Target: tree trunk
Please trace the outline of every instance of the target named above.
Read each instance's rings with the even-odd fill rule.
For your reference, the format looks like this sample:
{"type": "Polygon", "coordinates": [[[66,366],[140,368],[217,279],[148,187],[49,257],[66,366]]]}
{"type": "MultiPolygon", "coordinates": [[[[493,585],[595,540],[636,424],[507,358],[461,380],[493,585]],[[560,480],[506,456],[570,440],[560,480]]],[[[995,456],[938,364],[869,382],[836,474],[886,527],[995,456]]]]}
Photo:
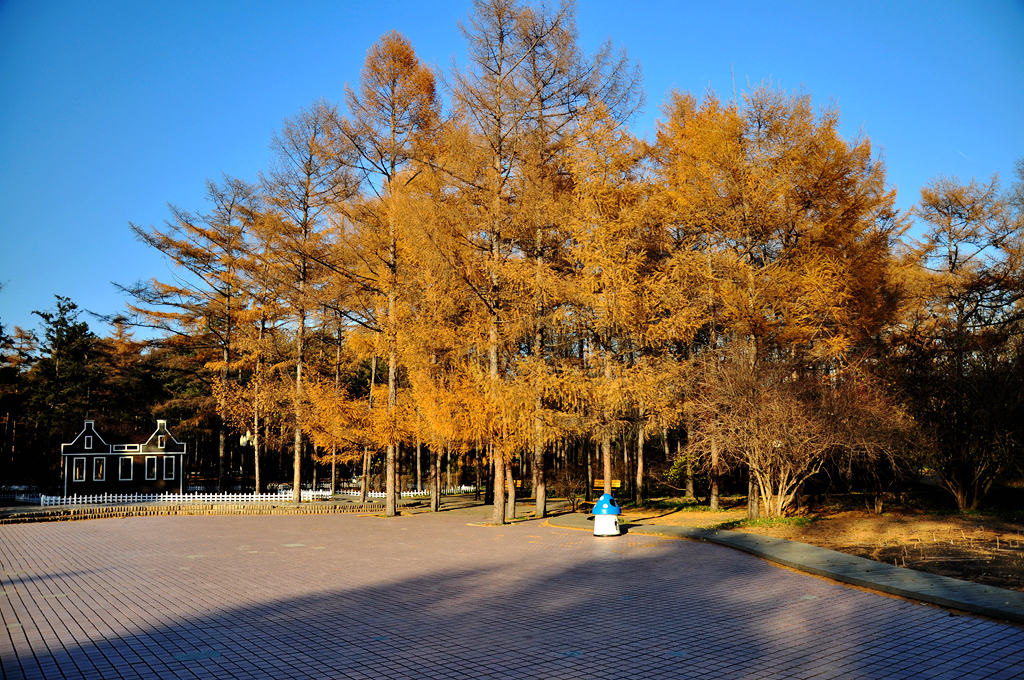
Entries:
{"type": "MultiPolygon", "coordinates": [[[[277,448],[277,467],[276,469],[278,477],[283,477],[286,469],[285,457],[286,455],[286,450],[282,445],[277,448]]],[[[281,437],[283,441],[287,428],[282,424],[281,429],[281,437]]]]}
{"type": "Polygon", "coordinates": [[[293,501],[297,503],[301,501],[301,473],[302,437],[301,429],[297,425],[294,431],[293,468],[293,501]]]}
{"type": "MultiPolygon", "coordinates": [[[[505,467],[504,452],[492,441],[491,446],[492,466],[494,473],[492,523],[502,525],[506,522],[506,509],[505,505],[506,495],[504,491],[505,481],[505,467]]],[[[498,353],[498,316],[496,310],[491,316],[489,332],[489,373],[492,384],[496,389],[499,378],[498,353]]],[[[497,255],[496,246],[492,241],[492,258],[496,259],[497,255]]],[[[496,192],[495,199],[500,211],[500,195],[496,192]]],[[[492,273],[492,286],[496,287],[495,273],[492,273]]],[[[497,219],[497,211],[494,218],[497,219]]]]}
{"type": "Polygon", "coordinates": [[[422,492],[422,452],[420,439],[417,435],[416,442],[416,492],[422,492]]]}
{"type": "Polygon", "coordinates": [[[218,417],[218,468],[217,489],[219,493],[224,491],[225,474],[226,442],[226,429],[224,424],[222,418],[218,417]]]}
{"type": "Polygon", "coordinates": [[[719,486],[718,471],[719,453],[717,440],[713,437],[710,442],[711,456],[711,467],[709,475],[710,480],[709,499],[709,510],[714,511],[719,510],[719,486]]]}
{"type": "MultiPolygon", "coordinates": [[[[687,453],[685,473],[686,474],[685,487],[685,491],[686,497],[691,499],[695,497],[694,484],[693,460],[691,455],[687,453]]],[[[681,450],[681,441],[677,443],[677,451],[681,450]]]]}
{"type": "Polygon", "coordinates": [[[511,462],[505,463],[505,476],[507,484],[507,492],[508,496],[507,505],[507,516],[512,519],[515,519],[517,515],[516,510],[516,505],[517,495],[511,462]]]}
{"type": "Polygon", "coordinates": [[[294,413],[296,420],[294,432],[293,465],[293,502],[301,502],[301,471],[302,433],[299,425],[304,351],[305,329],[305,310],[299,309],[298,314],[299,321],[296,339],[296,381],[294,395],[294,413]]]}
{"type": "Polygon", "coordinates": [[[446,444],[438,457],[438,482],[440,493],[444,495],[446,488],[444,475],[445,474],[450,454],[450,446],[446,444]]]}
{"type": "MultiPolygon", "coordinates": [[[[610,432],[605,431],[602,441],[602,448],[603,470],[604,477],[603,484],[603,493],[611,495],[612,491],[612,463],[611,440],[610,432]]],[[[604,376],[606,380],[610,380],[611,376],[611,365],[607,350],[601,351],[604,367],[604,376]]],[[[606,408],[604,413],[605,419],[605,425],[607,429],[611,416],[610,411],[606,408]]]]}
{"type": "MultiPolygon", "coordinates": [[[[536,393],[534,405],[535,412],[534,421],[534,435],[532,463],[532,485],[535,498],[535,517],[540,518],[546,517],[546,487],[544,457],[544,450],[542,442],[542,431],[543,425],[540,414],[543,405],[539,385],[535,385],[534,389],[536,393]]],[[[533,353],[536,360],[541,361],[543,350],[543,330],[541,324],[543,309],[543,303],[541,294],[542,246],[541,230],[538,228],[535,233],[535,293],[533,353]]]]}
{"type": "MultiPolygon", "coordinates": [[[[343,334],[340,320],[337,329],[335,353],[334,376],[334,385],[336,393],[340,390],[341,372],[341,347],[343,334]]],[[[332,445],[331,454],[331,492],[332,498],[337,492],[337,476],[336,472],[337,462],[337,447],[332,445]]]]}
{"type": "Polygon", "coordinates": [[[440,482],[439,455],[434,446],[429,447],[428,467],[430,498],[430,508],[431,512],[438,512],[440,509],[440,482]]]}
{"type": "Polygon", "coordinates": [[[622,458],[622,470],[619,476],[620,482],[620,496],[624,499],[632,496],[632,469],[630,451],[630,438],[627,432],[623,431],[621,440],[622,458]]]}
{"type": "Polygon", "coordinates": [[[636,463],[635,500],[638,505],[642,503],[644,499],[644,477],[645,473],[644,464],[645,424],[641,423],[638,428],[637,444],[636,463]]]}
{"type": "Polygon", "coordinates": [[[399,443],[395,445],[395,481],[393,485],[393,501],[397,514],[400,503],[403,484],[402,447],[399,443]]]}
{"type": "Polygon", "coordinates": [[[755,482],[753,474],[750,474],[748,481],[748,498],[747,517],[750,519],[756,519],[760,518],[760,500],[759,487],[755,482]]]}
{"type": "Polygon", "coordinates": [[[362,465],[362,472],[360,488],[360,502],[364,505],[367,501],[369,486],[369,476],[371,464],[371,457],[369,448],[364,446],[362,465]]]}
{"type": "Polygon", "coordinates": [[[604,479],[603,480],[603,493],[608,494],[612,494],[612,466],[611,439],[610,434],[605,434],[602,440],[602,462],[604,479]]]}
{"type": "MultiPolygon", "coordinates": [[[[227,441],[224,408],[218,403],[218,469],[217,488],[218,492],[224,491],[225,473],[227,450],[227,441]]],[[[222,346],[222,364],[220,376],[221,389],[225,391],[228,377],[229,350],[227,346],[222,346]]]]}
{"type": "Polygon", "coordinates": [[[396,453],[394,444],[389,444],[386,451],[385,492],[385,517],[392,517],[396,515],[396,502],[395,498],[396,488],[396,453]]]}
{"type": "Polygon", "coordinates": [[[478,448],[475,458],[475,484],[474,499],[479,501],[482,479],[482,472],[483,458],[482,453],[478,448]]]}
{"type": "Polygon", "coordinates": [[[485,471],[486,474],[485,481],[484,503],[493,505],[494,501],[493,486],[494,479],[492,447],[489,443],[486,448],[487,456],[483,463],[486,466],[485,471]]]}
{"type": "Polygon", "coordinates": [[[494,497],[492,519],[492,523],[502,525],[506,523],[505,465],[503,456],[496,445],[492,445],[493,454],[492,457],[492,466],[494,473],[493,493],[494,497]]]}
{"type": "MultiPolygon", "coordinates": [[[[585,499],[588,503],[593,500],[593,488],[594,484],[593,467],[593,462],[589,447],[584,442],[583,447],[583,456],[585,468],[586,485],[585,494],[585,499]]],[[[595,447],[597,446],[595,442],[595,447]]]]}
{"type": "Polygon", "coordinates": [[[532,476],[533,472],[532,459],[532,447],[530,453],[522,455],[522,461],[519,474],[520,484],[519,488],[522,493],[524,498],[529,496],[533,492],[534,486],[532,476]],[[531,481],[527,485],[527,479],[531,481]]]}
{"type": "MultiPolygon", "coordinates": [[[[492,399],[497,400],[497,389],[500,376],[498,351],[499,345],[499,324],[500,288],[498,278],[497,266],[500,260],[500,248],[499,239],[501,234],[503,209],[502,194],[503,183],[501,142],[499,141],[491,160],[492,167],[491,188],[491,223],[488,237],[489,259],[491,263],[489,296],[491,307],[488,332],[488,366],[492,389],[492,399]]],[[[493,440],[490,444],[491,464],[494,477],[492,523],[502,525],[506,523],[505,462],[505,453],[493,440]]],[[[499,95],[497,111],[499,116],[497,125],[501,126],[501,101],[499,95]]],[[[497,85],[500,91],[504,84],[499,78],[497,85]]]]}
{"type": "MultiPolygon", "coordinates": [[[[389,205],[388,225],[389,233],[389,279],[388,283],[386,332],[388,356],[388,398],[387,405],[390,434],[386,455],[385,495],[386,499],[385,517],[394,517],[397,513],[397,470],[398,442],[394,441],[394,421],[396,417],[397,399],[397,344],[396,317],[398,256],[397,251],[397,227],[394,215],[390,213],[389,205]]],[[[392,159],[392,172],[390,176],[394,177],[394,159],[392,159]]],[[[390,198],[390,182],[387,190],[390,198]]]]}
{"type": "Polygon", "coordinates": [[[535,516],[538,518],[546,517],[546,485],[544,449],[539,442],[535,442],[534,446],[533,471],[533,486],[535,498],[535,516]]]}
{"type": "Polygon", "coordinates": [[[445,487],[449,494],[454,487],[452,479],[452,467],[456,464],[450,448],[446,448],[446,455],[445,466],[446,478],[445,487]]]}
{"type": "Polygon", "coordinates": [[[261,482],[260,450],[259,421],[257,400],[254,400],[253,433],[254,461],[255,490],[256,494],[260,494],[262,489],[261,482]]]}
{"type": "MultiPolygon", "coordinates": [[[[370,452],[368,447],[364,445],[361,486],[361,503],[366,504],[369,490],[370,474],[371,465],[372,461],[370,452]]],[[[377,362],[377,357],[375,355],[371,357],[371,374],[368,389],[368,411],[372,413],[373,405],[374,390],[377,362]]]]}

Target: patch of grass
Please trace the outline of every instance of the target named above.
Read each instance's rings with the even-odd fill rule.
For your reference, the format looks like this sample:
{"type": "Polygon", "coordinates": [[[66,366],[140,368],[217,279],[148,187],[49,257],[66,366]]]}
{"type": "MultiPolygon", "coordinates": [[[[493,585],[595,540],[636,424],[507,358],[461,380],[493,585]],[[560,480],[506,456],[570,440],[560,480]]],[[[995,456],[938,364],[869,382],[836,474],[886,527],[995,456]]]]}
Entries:
{"type": "Polygon", "coordinates": [[[750,519],[746,518],[724,522],[709,528],[728,530],[749,527],[775,527],[779,526],[802,527],[806,527],[817,521],[816,517],[797,516],[793,517],[767,518],[750,519]]]}
{"type": "Polygon", "coordinates": [[[1001,518],[1003,514],[999,509],[988,509],[982,510],[976,509],[960,510],[954,507],[948,508],[941,508],[929,511],[931,515],[942,518],[957,518],[988,519],[1001,518]]]}
{"type": "Polygon", "coordinates": [[[704,508],[707,506],[701,506],[696,498],[666,498],[662,499],[645,500],[641,505],[629,504],[634,508],[644,510],[670,510],[674,511],[681,510],[694,510],[704,508]]]}
{"type": "MultiPolygon", "coordinates": [[[[629,501],[621,503],[623,508],[640,511],[700,512],[710,512],[708,505],[696,498],[674,497],[649,499],[638,505],[629,501]]],[[[745,497],[724,497],[720,497],[720,507],[718,512],[724,512],[746,504],[745,497]]]]}
{"type": "Polygon", "coordinates": [[[996,517],[1001,520],[1016,523],[1024,523],[1024,510],[1016,510],[1012,511],[1008,510],[1000,510],[995,513],[996,517]]]}
{"type": "Polygon", "coordinates": [[[1024,523],[1024,510],[1001,507],[987,507],[981,510],[971,510],[959,511],[954,509],[943,512],[937,512],[933,514],[943,517],[961,517],[985,521],[1001,521],[1019,524],[1024,523]]]}

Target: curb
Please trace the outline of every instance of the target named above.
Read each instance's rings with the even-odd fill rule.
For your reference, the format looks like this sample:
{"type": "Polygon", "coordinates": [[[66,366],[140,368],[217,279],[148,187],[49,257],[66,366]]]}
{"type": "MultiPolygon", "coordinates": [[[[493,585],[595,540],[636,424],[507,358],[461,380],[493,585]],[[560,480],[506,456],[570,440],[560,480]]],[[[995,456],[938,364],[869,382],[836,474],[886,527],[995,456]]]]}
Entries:
{"type": "MultiPolygon", "coordinates": [[[[626,525],[628,532],[644,535],[704,541],[739,550],[790,568],[868,589],[966,612],[1024,624],[1024,593],[894,566],[820,547],[788,540],[733,531],[703,529],[694,527],[659,525],[626,525]]],[[[549,525],[562,528],[589,530],[592,526],[586,515],[577,513],[549,518],[549,525]]]]}

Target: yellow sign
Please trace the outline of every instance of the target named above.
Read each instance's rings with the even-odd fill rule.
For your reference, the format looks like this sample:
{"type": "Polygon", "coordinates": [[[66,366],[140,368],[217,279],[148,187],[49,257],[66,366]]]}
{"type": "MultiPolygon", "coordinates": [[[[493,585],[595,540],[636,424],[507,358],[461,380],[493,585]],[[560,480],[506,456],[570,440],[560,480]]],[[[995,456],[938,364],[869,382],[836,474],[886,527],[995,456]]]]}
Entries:
{"type": "MultiPolygon", "coordinates": [[[[604,487],[604,478],[595,479],[592,487],[596,489],[604,487]]],[[[611,486],[613,489],[617,489],[621,488],[622,484],[621,479],[612,479],[611,482],[611,486]]]]}

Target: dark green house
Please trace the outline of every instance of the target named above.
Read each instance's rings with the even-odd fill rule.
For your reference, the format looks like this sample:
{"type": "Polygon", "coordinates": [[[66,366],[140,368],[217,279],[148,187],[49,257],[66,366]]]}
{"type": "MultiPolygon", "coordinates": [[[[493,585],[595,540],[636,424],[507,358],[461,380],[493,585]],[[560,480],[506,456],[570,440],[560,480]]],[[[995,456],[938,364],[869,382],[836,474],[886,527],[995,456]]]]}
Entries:
{"type": "Polygon", "coordinates": [[[167,493],[184,493],[184,459],[187,445],[176,440],[169,431],[165,420],[158,420],[156,430],[144,443],[128,444],[108,444],[96,430],[94,421],[86,420],[82,430],[73,441],[62,445],[63,496],[100,494],[167,493]]]}

